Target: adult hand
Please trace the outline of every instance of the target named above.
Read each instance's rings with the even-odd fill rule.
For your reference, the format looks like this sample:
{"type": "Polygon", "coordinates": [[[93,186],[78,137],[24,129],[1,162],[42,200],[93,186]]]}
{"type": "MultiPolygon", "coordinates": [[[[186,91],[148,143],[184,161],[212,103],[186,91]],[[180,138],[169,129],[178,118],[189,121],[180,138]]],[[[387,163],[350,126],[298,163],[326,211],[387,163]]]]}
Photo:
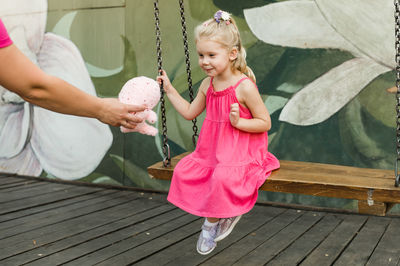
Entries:
{"type": "Polygon", "coordinates": [[[143,105],[130,105],[121,103],[118,99],[114,98],[101,98],[102,105],[102,109],[100,110],[98,119],[102,122],[108,124],[112,126],[122,126],[129,129],[134,129],[138,123],[142,122],[144,120],[134,116],[135,113],[143,111],[147,109],[147,106],[143,105]]]}

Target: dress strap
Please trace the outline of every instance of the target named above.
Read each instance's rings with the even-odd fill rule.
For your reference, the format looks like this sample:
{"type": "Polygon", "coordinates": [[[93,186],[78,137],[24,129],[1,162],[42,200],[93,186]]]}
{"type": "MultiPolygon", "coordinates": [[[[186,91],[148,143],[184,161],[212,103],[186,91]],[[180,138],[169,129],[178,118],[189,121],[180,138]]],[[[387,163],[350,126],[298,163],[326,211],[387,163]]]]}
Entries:
{"type": "Polygon", "coordinates": [[[247,79],[251,79],[248,77],[244,77],[238,81],[233,87],[235,90],[237,86],[243,81],[247,79]]]}

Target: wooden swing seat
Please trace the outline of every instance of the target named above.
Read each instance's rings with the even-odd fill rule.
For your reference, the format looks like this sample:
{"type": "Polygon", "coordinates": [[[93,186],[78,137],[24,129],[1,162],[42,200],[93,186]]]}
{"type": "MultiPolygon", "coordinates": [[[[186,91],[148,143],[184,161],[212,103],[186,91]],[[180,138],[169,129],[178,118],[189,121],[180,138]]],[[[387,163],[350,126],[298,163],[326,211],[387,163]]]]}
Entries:
{"type": "MultiPolygon", "coordinates": [[[[281,168],[273,172],[260,189],[266,191],[303,194],[308,195],[349,199],[358,200],[358,212],[362,214],[368,214],[381,216],[385,216],[394,204],[400,203],[400,187],[394,187],[395,179],[393,171],[389,170],[371,169],[336,165],[305,162],[280,160],[281,168]]],[[[167,168],[163,166],[163,162],[159,162],[149,167],[148,170],[150,177],[158,179],[171,180],[174,168],[178,161],[189,153],[184,153],[175,157],[171,158],[171,166],[167,168]]]]}

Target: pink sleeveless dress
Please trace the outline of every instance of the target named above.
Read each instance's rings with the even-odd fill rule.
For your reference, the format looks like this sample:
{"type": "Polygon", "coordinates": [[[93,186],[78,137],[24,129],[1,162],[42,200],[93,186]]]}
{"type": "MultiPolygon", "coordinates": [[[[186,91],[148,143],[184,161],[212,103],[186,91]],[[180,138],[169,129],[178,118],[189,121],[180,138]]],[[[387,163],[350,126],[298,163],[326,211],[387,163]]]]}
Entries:
{"type": "MultiPolygon", "coordinates": [[[[216,92],[213,87],[211,80],[206,96],[206,114],[195,151],[189,155],[181,159],[175,168],[168,196],[168,201],[187,212],[197,216],[223,218],[233,217],[250,211],[256,202],[259,188],[271,173],[271,171],[280,167],[279,162],[275,156],[268,152],[268,133],[251,133],[239,130],[232,126],[229,119],[230,107],[232,103],[238,103],[235,90],[240,83],[247,78],[243,78],[235,86],[231,86],[224,90],[216,92]]],[[[240,105],[240,116],[248,119],[252,118],[251,112],[246,108],[240,105]]]]}

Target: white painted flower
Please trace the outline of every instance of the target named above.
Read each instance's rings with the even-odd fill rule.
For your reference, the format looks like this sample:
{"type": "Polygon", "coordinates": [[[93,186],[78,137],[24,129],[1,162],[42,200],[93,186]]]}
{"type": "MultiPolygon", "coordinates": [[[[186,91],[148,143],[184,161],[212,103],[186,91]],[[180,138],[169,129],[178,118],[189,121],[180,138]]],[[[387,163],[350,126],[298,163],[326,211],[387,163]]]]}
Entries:
{"type": "Polygon", "coordinates": [[[224,11],[223,12],[222,10],[221,15],[222,20],[227,21],[230,19],[230,14],[224,11]]]}
{"type": "Polygon", "coordinates": [[[245,19],[254,34],[260,39],[267,43],[277,45],[301,48],[329,48],[340,49],[352,53],[355,57],[334,68],[307,85],[293,96],[281,111],[280,120],[299,125],[310,125],[319,123],[327,119],[338,111],[352,99],[367,85],[378,76],[395,68],[394,51],[394,8],[393,1],[387,0],[378,1],[372,0],[290,0],[282,2],[269,4],[262,7],[244,10],[245,19]]]}
{"type": "MultiPolygon", "coordinates": [[[[94,119],[58,114],[30,104],[0,86],[0,172],[14,173],[37,176],[44,170],[53,176],[64,179],[76,179],[86,176],[94,170],[102,159],[112,143],[112,135],[110,129],[105,125],[94,119]]],[[[45,29],[47,13],[47,0],[0,0],[0,17],[4,23],[15,45],[39,67],[48,74],[58,77],[95,96],[95,90],[80,53],[74,44],[68,40],[51,33],[45,33],[45,29]]]]}

